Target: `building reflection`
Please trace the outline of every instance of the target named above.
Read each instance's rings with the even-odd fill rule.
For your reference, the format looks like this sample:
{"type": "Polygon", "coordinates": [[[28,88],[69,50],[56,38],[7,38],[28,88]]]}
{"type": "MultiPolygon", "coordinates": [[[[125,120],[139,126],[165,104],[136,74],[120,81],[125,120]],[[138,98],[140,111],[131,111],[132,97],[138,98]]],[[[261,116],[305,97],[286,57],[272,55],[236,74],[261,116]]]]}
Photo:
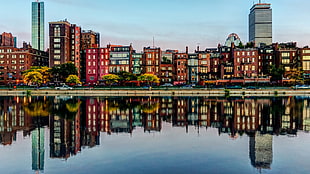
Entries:
{"type": "Polygon", "coordinates": [[[81,102],[78,98],[62,97],[55,97],[53,101],[52,110],[50,118],[50,125],[49,123],[50,131],[50,158],[59,158],[66,159],[73,155],[75,155],[81,151],[81,141],[80,136],[81,138],[80,129],[81,125],[80,120],[80,114],[81,116],[80,109],[81,102]]]}
{"type": "Polygon", "coordinates": [[[260,170],[265,169],[270,169],[273,161],[273,135],[283,135],[295,137],[299,131],[309,132],[310,126],[310,97],[302,97],[249,98],[199,97],[87,97],[77,97],[59,96],[55,97],[0,97],[0,141],[2,145],[10,145],[17,140],[17,131],[23,132],[23,136],[31,136],[32,144],[32,170],[39,171],[44,171],[45,137],[45,128],[49,126],[50,142],[50,158],[65,159],[78,154],[83,147],[94,147],[101,144],[100,137],[104,132],[108,135],[115,134],[132,134],[140,127],[145,133],[162,131],[163,122],[170,124],[174,127],[184,128],[184,132],[188,132],[188,127],[195,127],[198,134],[203,129],[212,128],[218,129],[218,135],[227,135],[232,139],[237,139],[241,136],[249,136],[249,156],[252,166],[260,170]]]}

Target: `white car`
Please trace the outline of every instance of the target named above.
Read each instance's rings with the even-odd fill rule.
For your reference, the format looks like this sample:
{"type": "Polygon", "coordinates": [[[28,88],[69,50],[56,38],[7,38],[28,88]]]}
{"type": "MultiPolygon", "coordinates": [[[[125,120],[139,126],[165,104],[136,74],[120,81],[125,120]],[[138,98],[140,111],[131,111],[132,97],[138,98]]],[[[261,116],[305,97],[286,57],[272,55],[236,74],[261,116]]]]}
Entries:
{"type": "Polygon", "coordinates": [[[56,87],[54,88],[57,90],[72,90],[73,88],[66,85],[62,85],[64,86],[56,87]]]}

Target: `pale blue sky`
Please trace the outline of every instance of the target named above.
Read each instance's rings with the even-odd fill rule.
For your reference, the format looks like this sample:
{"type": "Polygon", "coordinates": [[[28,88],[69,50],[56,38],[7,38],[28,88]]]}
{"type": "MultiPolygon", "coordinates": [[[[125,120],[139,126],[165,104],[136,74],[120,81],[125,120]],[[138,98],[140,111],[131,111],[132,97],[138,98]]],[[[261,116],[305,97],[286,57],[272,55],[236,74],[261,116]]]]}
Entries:
{"type": "MultiPolygon", "coordinates": [[[[237,33],[245,44],[248,40],[248,14],[254,2],[258,2],[258,0],[165,0],[65,0],[45,0],[45,13],[46,43],[48,43],[48,22],[66,19],[71,23],[75,23],[87,31],[89,29],[101,33],[101,45],[105,46],[109,43],[127,45],[131,43],[137,51],[141,51],[144,46],[152,46],[153,35],[155,38],[155,45],[159,46],[163,49],[178,49],[184,52],[185,46],[189,46],[190,50],[194,50],[199,42],[201,48],[212,47],[216,47],[218,43],[223,44],[230,33],[237,33]]],[[[308,21],[310,14],[309,8],[310,4],[310,0],[262,0],[262,2],[267,2],[272,4],[273,14],[273,42],[282,42],[297,41],[299,46],[310,45],[310,24],[308,21]]],[[[9,32],[18,37],[18,44],[21,45],[22,41],[31,42],[31,2],[35,0],[1,0],[2,2],[0,13],[0,32],[9,32]]]]}

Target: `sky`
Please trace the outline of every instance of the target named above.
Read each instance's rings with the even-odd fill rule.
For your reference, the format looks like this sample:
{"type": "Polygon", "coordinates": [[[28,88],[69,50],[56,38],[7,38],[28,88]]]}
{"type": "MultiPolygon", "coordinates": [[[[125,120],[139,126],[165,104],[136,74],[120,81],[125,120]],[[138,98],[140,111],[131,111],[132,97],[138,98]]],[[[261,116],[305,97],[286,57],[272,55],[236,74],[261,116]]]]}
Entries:
{"type": "MultiPolygon", "coordinates": [[[[134,48],[139,52],[145,47],[153,45],[153,38],[156,47],[161,47],[162,50],[171,49],[177,49],[184,52],[187,45],[192,52],[199,45],[201,49],[217,47],[218,44],[224,44],[226,39],[230,33],[237,33],[241,39],[243,43],[248,42],[248,15],[253,4],[258,2],[258,0],[155,0],[42,0],[45,4],[45,39],[46,47],[48,47],[48,22],[53,22],[66,19],[71,23],[82,27],[83,30],[92,30],[101,34],[101,46],[104,47],[109,43],[113,44],[126,45],[132,44],[134,48]]],[[[262,2],[271,3],[273,14],[273,42],[297,42],[300,47],[310,45],[310,22],[308,22],[310,15],[308,8],[310,5],[310,0],[262,0],[262,2]]],[[[11,32],[18,40],[18,46],[21,46],[23,41],[31,42],[31,2],[36,0],[1,0],[0,21],[0,33],[5,32],[11,32]]]]}

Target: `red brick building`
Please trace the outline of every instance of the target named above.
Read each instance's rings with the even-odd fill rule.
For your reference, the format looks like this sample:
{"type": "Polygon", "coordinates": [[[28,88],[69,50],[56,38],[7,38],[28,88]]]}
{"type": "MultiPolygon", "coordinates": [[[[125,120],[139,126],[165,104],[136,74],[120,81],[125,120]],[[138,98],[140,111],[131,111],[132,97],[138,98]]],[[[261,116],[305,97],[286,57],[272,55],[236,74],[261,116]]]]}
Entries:
{"type": "Polygon", "coordinates": [[[233,52],[233,63],[234,67],[233,68],[234,72],[233,77],[237,77],[237,78],[241,77],[248,78],[253,78],[258,76],[259,74],[259,61],[258,50],[256,49],[234,49],[233,52]]]}
{"type": "Polygon", "coordinates": [[[22,76],[22,71],[29,69],[30,69],[31,66],[48,66],[49,61],[48,54],[47,52],[37,50],[33,49],[28,45],[24,42],[24,48],[16,48],[12,46],[0,46],[0,84],[15,84],[24,83],[22,76]]]}
{"type": "Polygon", "coordinates": [[[143,58],[142,60],[143,68],[142,72],[148,74],[153,74],[159,77],[160,75],[161,53],[161,49],[159,48],[144,47],[143,53],[144,52],[143,58]]]}
{"type": "Polygon", "coordinates": [[[100,78],[104,75],[109,74],[109,67],[110,61],[109,56],[109,49],[107,48],[92,48],[86,50],[86,83],[94,84],[99,82],[98,81],[102,79],[100,78]]]}
{"type": "Polygon", "coordinates": [[[0,46],[11,46],[13,47],[15,45],[14,40],[14,38],[12,34],[10,33],[3,32],[0,36],[0,46]]]}
{"type": "Polygon", "coordinates": [[[186,53],[176,53],[175,55],[174,53],[174,58],[173,62],[174,68],[174,85],[186,84],[187,82],[187,66],[188,54],[186,53]]]}

